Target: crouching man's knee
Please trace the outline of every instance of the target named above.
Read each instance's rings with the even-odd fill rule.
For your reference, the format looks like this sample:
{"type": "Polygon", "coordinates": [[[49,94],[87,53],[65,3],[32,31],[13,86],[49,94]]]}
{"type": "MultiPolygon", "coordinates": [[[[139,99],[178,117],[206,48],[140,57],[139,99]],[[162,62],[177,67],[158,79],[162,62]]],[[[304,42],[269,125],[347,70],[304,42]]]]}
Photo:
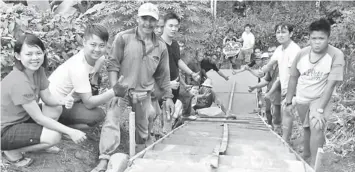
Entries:
{"type": "Polygon", "coordinates": [[[42,110],[44,115],[55,120],[58,120],[61,115],[63,111],[63,107],[61,106],[48,106],[44,104],[42,106],[42,110]]]}
{"type": "Polygon", "coordinates": [[[43,128],[42,133],[40,139],[40,141],[41,143],[45,143],[49,145],[50,146],[52,146],[58,144],[61,140],[62,134],[56,131],[55,131],[45,128],[43,128]]]}

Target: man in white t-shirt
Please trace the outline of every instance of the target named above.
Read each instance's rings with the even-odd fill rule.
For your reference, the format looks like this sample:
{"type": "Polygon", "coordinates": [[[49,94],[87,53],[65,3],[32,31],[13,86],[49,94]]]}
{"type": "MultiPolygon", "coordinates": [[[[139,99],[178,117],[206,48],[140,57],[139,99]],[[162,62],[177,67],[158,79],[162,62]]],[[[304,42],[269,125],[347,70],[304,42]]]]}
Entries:
{"type": "Polygon", "coordinates": [[[52,118],[56,119],[65,124],[76,128],[92,126],[104,119],[105,115],[104,111],[100,108],[97,107],[107,102],[115,96],[123,97],[126,93],[127,87],[122,85],[117,82],[116,87],[98,95],[99,78],[98,75],[105,59],[104,55],[109,35],[105,27],[98,25],[89,25],[85,30],[83,42],[83,49],[58,67],[49,77],[50,84],[49,85],[49,89],[52,94],[58,97],[72,96],[74,98],[75,102],[72,108],[68,109],[60,107],[53,107],[45,105],[42,108],[47,108],[55,112],[52,118]]]}
{"type": "Polygon", "coordinates": [[[248,24],[246,24],[244,28],[245,30],[242,35],[242,37],[237,41],[243,41],[243,45],[240,52],[238,57],[240,60],[244,60],[245,63],[250,63],[251,61],[251,56],[253,52],[253,50],[255,43],[255,38],[253,34],[252,32],[251,34],[251,26],[248,24]]]}
{"type": "MultiPolygon", "coordinates": [[[[300,50],[300,48],[297,44],[293,42],[291,38],[293,34],[293,26],[289,24],[285,23],[278,23],[275,27],[276,38],[281,45],[277,47],[270,60],[266,65],[261,68],[260,73],[264,73],[268,72],[273,69],[274,64],[278,63],[279,72],[279,76],[275,83],[281,85],[281,101],[284,100],[287,92],[288,84],[290,76],[290,69],[295,58],[297,54],[300,50]]],[[[293,115],[288,114],[281,110],[283,130],[283,139],[288,142],[291,135],[293,120],[293,115]]]]}
{"type": "Polygon", "coordinates": [[[303,155],[305,159],[311,157],[311,165],[314,165],[317,152],[317,149],[323,147],[325,140],[324,132],[326,128],[327,119],[331,114],[331,106],[330,99],[337,83],[343,80],[344,60],[344,55],[342,51],[328,44],[331,28],[329,22],[325,19],[321,19],[311,23],[309,28],[310,34],[310,46],[302,49],[298,54],[295,59],[291,69],[291,75],[286,98],[285,109],[286,111],[290,111],[293,97],[296,92],[295,105],[304,129],[304,146],[303,155]]]}

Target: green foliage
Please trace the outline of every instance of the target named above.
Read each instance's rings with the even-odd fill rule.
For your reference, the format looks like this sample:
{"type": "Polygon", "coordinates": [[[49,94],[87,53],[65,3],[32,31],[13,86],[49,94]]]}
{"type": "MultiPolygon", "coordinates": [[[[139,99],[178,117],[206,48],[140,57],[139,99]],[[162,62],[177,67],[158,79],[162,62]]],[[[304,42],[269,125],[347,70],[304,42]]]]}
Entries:
{"type": "Polygon", "coordinates": [[[13,49],[16,38],[17,38],[25,33],[32,33],[38,36],[45,44],[49,61],[49,71],[53,70],[60,64],[79,51],[82,43],[82,36],[87,19],[83,18],[79,18],[75,15],[65,18],[59,15],[55,15],[50,11],[42,13],[38,12],[35,8],[31,8],[21,5],[17,5],[2,11],[1,19],[2,23],[0,30],[2,32],[1,43],[1,66],[2,68],[1,73],[3,78],[12,68],[14,55],[13,49]]]}

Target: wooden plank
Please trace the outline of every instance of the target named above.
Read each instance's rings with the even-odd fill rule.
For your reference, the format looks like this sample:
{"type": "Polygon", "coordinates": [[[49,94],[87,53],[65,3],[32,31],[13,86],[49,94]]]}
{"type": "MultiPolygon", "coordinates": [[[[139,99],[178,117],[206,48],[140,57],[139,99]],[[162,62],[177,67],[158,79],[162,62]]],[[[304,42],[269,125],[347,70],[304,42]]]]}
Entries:
{"type": "Polygon", "coordinates": [[[229,135],[228,124],[224,124],[224,128],[222,141],[219,152],[220,155],[224,155],[227,149],[229,135]]]}
{"type": "Polygon", "coordinates": [[[140,152],[133,157],[130,158],[128,164],[128,166],[131,166],[134,160],[138,158],[142,158],[147,150],[151,150],[153,147],[161,142],[166,138],[168,137],[176,131],[180,129],[181,128],[185,127],[186,124],[184,124],[176,128],[163,137],[158,140],[140,152]]]}

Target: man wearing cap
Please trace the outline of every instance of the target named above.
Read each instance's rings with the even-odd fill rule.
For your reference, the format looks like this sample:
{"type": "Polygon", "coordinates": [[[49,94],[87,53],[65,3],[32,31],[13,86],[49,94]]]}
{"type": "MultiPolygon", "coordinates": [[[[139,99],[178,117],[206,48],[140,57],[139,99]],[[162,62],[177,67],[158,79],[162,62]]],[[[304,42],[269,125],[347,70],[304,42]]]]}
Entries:
{"type": "Polygon", "coordinates": [[[201,86],[201,87],[199,90],[197,95],[196,96],[196,103],[193,103],[192,101],[192,107],[194,110],[211,107],[211,106],[213,102],[217,104],[222,110],[222,111],[226,113],[226,110],[222,103],[217,98],[215,94],[212,90],[212,80],[209,78],[207,78],[201,86]]]}
{"type": "Polygon", "coordinates": [[[157,6],[150,3],[145,3],[139,7],[137,19],[138,27],[121,32],[116,35],[113,43],[110,62],[108,66],[110,85],[113,86],[117,81],[119,76],[123,76],[123,83],[127,84],[130,90],[128,95],[123,98],[113,98],[109,104],[106,118],[102,128],[99,146],[100,160],[99,164],[91,172],[96,172],[105,171],[110,157],[116,150],[120,143],[120,130],[119,121],[120,117],[128,106],[132,106],[132,110],[135,112],[136,140],[137,145],[144,145],[148,138],[149,133],[148,128],[149,123],[152,122],[156,114],[151,101],[151,94],[154,90],[154,83],[156,82],[158,87],[163,91],[162,97],[165,102],[167,114],[174,114],[174,104],[172,100],[173,96],[171,91],[170,84],[168,53],[165,43],[160,40],[153,32],[159,18],[159,12],[157,6]]]}

